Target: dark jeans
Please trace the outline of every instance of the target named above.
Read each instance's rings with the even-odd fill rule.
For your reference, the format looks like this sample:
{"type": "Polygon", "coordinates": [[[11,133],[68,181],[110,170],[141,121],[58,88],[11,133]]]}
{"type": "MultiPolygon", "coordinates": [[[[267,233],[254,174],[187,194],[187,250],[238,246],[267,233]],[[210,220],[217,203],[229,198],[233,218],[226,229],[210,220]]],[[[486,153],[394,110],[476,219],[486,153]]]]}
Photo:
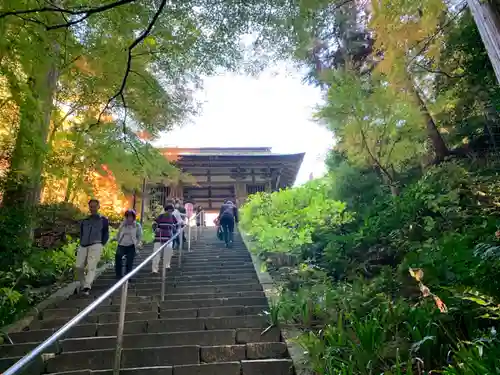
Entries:
{"type": "Polygon", "coordinates": [[[133,268],[133,264],[136,252],[135,251],[135,245],[126,246],[122,246],[118,245],[115,257],[115,271],[117,279],[121,279],[123,275],[122,274],[123,264],[122,259],[124,255],[126,258],[126,274],[130,272],[133,268]]]}
{"type": "Polygon", "coordinates": [[[234,223],[234,218],[230,217],[222,217],[220,221],[220,224],[222,228],[224,237],[224,241],[228,247],[233,241],[234,223]]]}
{"type": "MultiPolygon", "coordinates": [[[[179,249],[180,245],[180,236],[177,236],[173,241],[173,248],[175,249],[179,249]]],[[[183,247],[184,248],[187,241],[186,237],[185,236],[185,231],[182,233],[183,247]]],[[[174,232],[175,235],[178,232],[174,232]]]]}

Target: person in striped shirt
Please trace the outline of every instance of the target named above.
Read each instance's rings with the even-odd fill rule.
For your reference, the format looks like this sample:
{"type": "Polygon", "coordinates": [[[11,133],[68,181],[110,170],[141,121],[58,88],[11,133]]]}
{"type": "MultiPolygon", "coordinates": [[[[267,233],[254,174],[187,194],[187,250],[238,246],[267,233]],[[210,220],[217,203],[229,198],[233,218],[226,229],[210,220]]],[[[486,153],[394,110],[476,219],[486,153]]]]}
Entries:
{"type": "MultiPolygon", "coordinates": [[[[153,223],[153,230],[155,233],[153,251],[157,250],[166,243],[169,242],[164,248],[163,255],[165,260],[164,263],[166,268],[170,270],[170,264],[173,252],[172,242],[168,241],[176,234],[178,223],[176,217],[173,215],[174,207],[171,203],[165,206],[165,211],[156,218],[153,223]]],[[[160,253],[152,260],[152,271],[155,275],[159,273],[160,253]]]]}

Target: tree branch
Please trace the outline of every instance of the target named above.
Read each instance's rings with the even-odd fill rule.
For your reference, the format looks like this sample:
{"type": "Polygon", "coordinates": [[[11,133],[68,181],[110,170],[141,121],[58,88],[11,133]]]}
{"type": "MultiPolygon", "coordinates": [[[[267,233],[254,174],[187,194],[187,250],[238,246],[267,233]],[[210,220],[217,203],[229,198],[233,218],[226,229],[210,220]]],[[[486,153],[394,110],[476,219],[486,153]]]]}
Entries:
{"type": "Polygon", "coordinates": [[[119,97],[121,97],[124,103],[124,92],[126,87],[127,81],[131,71],[133,55],[132,53],[135,47],[136,47],[148,36],[165,7],[167,0],[162,0],[159,7],[145,30],[132,42],[128,48],[126,69],[120,86],[118,90],[108,101],[100,113],[97,122],[89,126],[89,130],[93,127],[99,124],[104,114],[109,108],[112,102],[119,97]]]}
{"type": "Polygon", "coordinates": [[[31,18],[23,18],[24,20],[33,22],[44,25],[48,31],[60,28],[69,27],[81,22],[94,14],[99,13],[127,4],[134,2],[138,0],[119,0],[114,2],[93,8],[67,9],[55,6],[30,9],[0,12],[0,19],[10,16],[15,16],[19,17],[24,15],[44,13],[55,12],[75,16],[82,16],[75,20],[64,23],[53,25],[46,25],[39,21],[31,18]]]}
{"type": "Polygon", "coordinates": [[[409,68],[419,56],[427,50],[437,36],[444,32],[447,27],[452,23],[459,17],[461,13],[467,9],[467,2],[457,11],[457,13],[442,26],[439,27],[437,31],[426,39],[416,44],[418,45],[422,42],[425,42],[422,48],[408,61],[407,66],[409,68]]]}
{"type": "Polygon", "coordinates": [[[153,85],[144,75],[132,69],[131,68],[130,73],[131,73],[136,75],[142,79],[152,90],[157,92],[160,93],[160,90],[153,85]]]}
{"type": "Polygon", "coordinates": [[[379,160],[374,156],[367,143],[366,136],[361,126],[360,129],[360,133],[362,140],[363,147],[366,149],[369,155],[372,160],[386,177],[387,177],[390,182],[391,185],[394,185],[394,181],[392,177],[385,167],[383,167],[379,160]]]}
{"type": "Polygon", "coordinates": [[[430,73],[435,74],[441,74],[451,79],[458,79],[463,77],[467,75],[464,73],[465,74],[454,75],[441,70],[436,69],[436,70],[430,68],[423,65],[419,63],[415,62],[414,64],[424,70],[430,73]]]}

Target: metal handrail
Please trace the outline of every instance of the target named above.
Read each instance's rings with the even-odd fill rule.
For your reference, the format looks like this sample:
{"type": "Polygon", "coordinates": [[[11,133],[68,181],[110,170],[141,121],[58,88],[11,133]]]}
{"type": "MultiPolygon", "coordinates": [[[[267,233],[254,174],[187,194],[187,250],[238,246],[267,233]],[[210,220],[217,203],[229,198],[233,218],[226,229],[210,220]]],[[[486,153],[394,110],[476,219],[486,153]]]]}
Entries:
{"type": "MultiPolygon", "coordinates": [[[[57,331],[1,374],[4,375],[12,375],[16,374],[23,369],[73,327],[98,307],[102,302],[108,298],[122,286],[120,306],[120,312],[118,326],[116,348],[113,372],[114,375],[119,375],[121,364],[121,354],[123,342],[123,337],[129,280],[158,255],[162,254],[166,246],[170,244],[180,235],[179,262],[179,266],[181,266],[183,239],[182,234],[185,229],[181,226],[180,230],[169,239],[169,240],[150,255],[135,268],[118,281],[99,297],[57,331]]],[[[162,255],[162,271],[161,300],[164,301],[165,293],[165,284],[166,276],[165,259],[162,255]]]]}
{"type": "MultiPolygon", "coordinates": [[[[199,238],[199,227],[197,226],[196,219],[199,215],[200,216],[200,220],[202,220],[201,215],[205,212],[201,211],[190,217],[189,217],[187,221],[188,229],[188,252],[191,252],[191,240],[192,236],[191,234],[192,228],[191,230],[192,226],[191,224],[193,220],[195,221],[196,231],[196,242],[199,238]]],[[[202,230],[203,232],[203,225],[201,225],[202,230]]]]}

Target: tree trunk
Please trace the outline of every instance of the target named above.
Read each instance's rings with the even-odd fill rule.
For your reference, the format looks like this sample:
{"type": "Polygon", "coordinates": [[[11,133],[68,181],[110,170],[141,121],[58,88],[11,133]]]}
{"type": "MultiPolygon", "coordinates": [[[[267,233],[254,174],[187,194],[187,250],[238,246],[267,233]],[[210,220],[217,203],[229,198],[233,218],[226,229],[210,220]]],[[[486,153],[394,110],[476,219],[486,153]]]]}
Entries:
{"type": "Polygon", "coordinates": [[[500,9],[489,1],[485,0],[467,0],[469,8],[475,20],[478,29],[490,59],[498,81],[500,84],[500,9]]]}
{"type": "Polygon", "coordinates": [[[415,85],[410,77],[409,78],[407,88],[410,93],[414,98],[424,118],[426,125],[426,131],[429,138],[432,143],[433,148],[436,155],[436,161],[442,161],[445,157],[449,155],[449,150],[445,143],[443,138],[437,127],[437,126],[426,104],[423,99],[421,94],[418,89],[415,85]]]}
{"type": "Polygon", "coordinates": [[[47,152],[47,138],[50,126],[50,120],[53,108],[53,100],[57,79],[57,69],[55,63],[52,59],[48,59],[45,66],[35,65],[34,69],[44,70],[39,74],[33,74],[31,78],[31,93],[27,94],[20,106],[20,121],[15,146],[10,161],[10,168],[7,178],[3,201],[4,205],[22,207],[29,212],[33,206],[39,202],[40,194],[43,162],[47,152]]]}
{"type": "Polygon", "coordinates": [[[5,214],[13,220],[20,222],[16,234],[26,247],[26,241],[33,240],[33,217],[35,206],[40,200],[42,184],[42,173],[43,165],[47,152],[47,139],[50,127],[50,122],[53,109],[53,102],[58,76],[58,42],[51,41],[47,46],[47,51],[39,56],[37,60],[30,62],[31,66],[27,67],[25,71],[28,76],[28,89],[19,101],[19,127],[17,132],[15,145],[10,160],[9,170],[6,177],[2,205],[6,209],[5,214]]]}
{"type": "Polygon", "coordinates": [[[70,202],[71,194],[73,190],[74,183],[73,182],[73,176],[70,174],[68,178],[66,190],[64,200],[65,204],[66,203],[70,202]]]}

